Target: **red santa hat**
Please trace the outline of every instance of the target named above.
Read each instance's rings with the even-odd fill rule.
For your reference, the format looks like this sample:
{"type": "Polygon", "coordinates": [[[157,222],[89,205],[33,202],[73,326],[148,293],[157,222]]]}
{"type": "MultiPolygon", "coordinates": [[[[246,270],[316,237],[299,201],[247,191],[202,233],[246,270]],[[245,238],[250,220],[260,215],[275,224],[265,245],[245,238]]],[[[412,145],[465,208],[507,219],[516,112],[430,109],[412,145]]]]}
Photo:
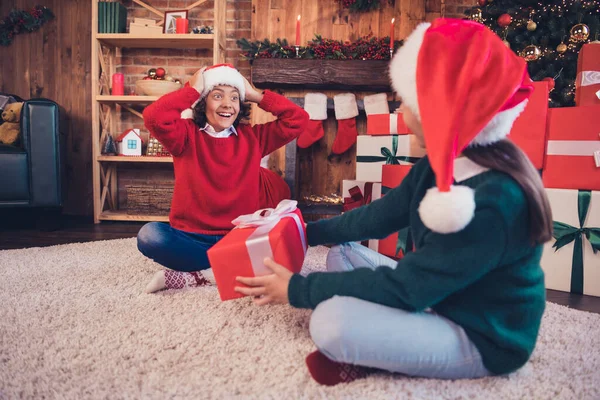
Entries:
{"type": "Polygon", "coordinates": [[[394,90],[401,96],[404,103],[421,122],[429,160],[436,177],[436,187],[429,189],[419,206],[419,215],[425,226],[438,233],[450,233],[460,231],[470,223],[475,211],[474,190],[465,186],[453,185],[453,166],[455,158],[469,145],[489,145],[507,137],[514,121],[523,110],[533,89],[525,61],[505,46],[501,39],[484,25],[470,21],[451,19],[437,19],[430,23],[420,24],[396,53],[390,65],[390,76],[394,90]]]}
{"type": "MultiPolygon", "coordinates": [[[[191,108],[186,109],[182,111],[181,116],[182,119],[193,119],[193,110],[197,103],[208,95],[216,86],[225,85],[231,86],[237,89],[240,95],[240,101],[245,101],[245,82],[243,77],[237,69],[231,64],[225,63],[223,64],[217,64],[206,68],[203,73],[203,78],[204,88],[198,100],[192,104],[191,108]]],[[[190,84],[187,82],[186,86],[190,84]]]]}

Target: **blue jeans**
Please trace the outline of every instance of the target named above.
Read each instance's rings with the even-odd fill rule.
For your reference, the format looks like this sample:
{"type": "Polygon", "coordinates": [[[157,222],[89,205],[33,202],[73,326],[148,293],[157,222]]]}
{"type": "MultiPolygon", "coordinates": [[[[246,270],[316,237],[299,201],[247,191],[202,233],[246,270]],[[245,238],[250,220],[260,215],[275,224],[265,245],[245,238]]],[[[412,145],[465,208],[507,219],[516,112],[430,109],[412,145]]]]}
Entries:
{"type": "MultiPolygon", "coordinates": [[[[312,315],[310,323],[310,334],[316,346],[321,352],[334,361],[381,369],[413,376],[446,379],[477,378],[492,375],[484,366],[479,352],[461,327],[453,322],[429,310],[417,313],[386,306],[351,297],[334,296],[318,305],[312,315]]],[[[327,270],[334,272],[349,271],[359,268],[369,268],[374,269],[381,265],[396,268],[397,262],[357,243],[346,243],[332,248],[327,255],[327,270]]]]}
{"type": "Polygon", "coordinates": [[[154,222],[150,222],[142,227],[139,232],[137,238],[137,242],[138,248],[141,253],[167,268],[178,271],[189,272],[193,272],[203,270],[210,268],[207,251],[223,237],[218,235],[213,236],[186,232],[171,227],[168,223],[154,222]]]}

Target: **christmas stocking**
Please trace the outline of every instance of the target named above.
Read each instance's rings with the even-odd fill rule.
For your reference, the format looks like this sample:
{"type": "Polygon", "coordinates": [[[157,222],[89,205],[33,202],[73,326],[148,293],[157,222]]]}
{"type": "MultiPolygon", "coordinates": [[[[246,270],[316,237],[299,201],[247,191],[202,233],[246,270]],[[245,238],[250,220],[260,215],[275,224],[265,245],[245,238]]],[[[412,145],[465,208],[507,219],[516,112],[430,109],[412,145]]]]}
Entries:
{"type": "Polygon", "coordinates": [[[342,93],[344,94],[334,95],[334,101],[335,115],[338,122],[338,130],[332,148],[332,154],[341,154],[347,151],[356,141],[358,135],[356,127],[356,122],[355,117],[358,116],[358,110],[355,95],[351,93],[342,93]]]}
{"type": "Polygon", "coordinates": [[[386,93],[377,93],[379,94],[369,95],[365,96],[363,100],[364,104],[365,112],[367,116],[375,114],[390,114],[390,112],[386,93]]]}
{"type": "Polygon", "coordinates": [[[307,148],[319,140],[324,136],[323,123],[322,121],[327,119],[327,98],[325,94],[321,93],[308,93],[305,95],[304,108],[309,115],[310,119],[307,128],[299,137],[297,141],[297,146],[301,148],[307,148]]]}

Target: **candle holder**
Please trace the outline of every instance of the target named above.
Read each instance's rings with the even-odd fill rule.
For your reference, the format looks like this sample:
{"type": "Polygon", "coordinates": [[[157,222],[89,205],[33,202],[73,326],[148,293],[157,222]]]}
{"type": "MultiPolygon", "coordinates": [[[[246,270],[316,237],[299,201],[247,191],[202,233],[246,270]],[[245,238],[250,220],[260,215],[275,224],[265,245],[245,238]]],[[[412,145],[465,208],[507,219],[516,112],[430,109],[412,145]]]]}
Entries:
{"type": "Polygon", "coordinates": [[[296,58],[300,58],[299,51],[300,47],[299,45],[295,45],[295,48],[296,58]]]}

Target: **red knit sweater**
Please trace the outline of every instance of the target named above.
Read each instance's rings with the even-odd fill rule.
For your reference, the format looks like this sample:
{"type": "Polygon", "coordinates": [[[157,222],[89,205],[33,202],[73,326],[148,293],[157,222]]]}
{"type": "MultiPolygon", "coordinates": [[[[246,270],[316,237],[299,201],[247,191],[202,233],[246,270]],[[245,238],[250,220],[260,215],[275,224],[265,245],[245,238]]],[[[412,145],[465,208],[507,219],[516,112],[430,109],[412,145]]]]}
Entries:
{"type": "Polygon", "coordinates": [[[259,207],[259,174],[261,158],[296,138],[305,130],[308,122],[308,113],[284,97],[267,90],[259,106],[279,118],[272,122],[257,125],[239,124],[236,128],[238,135],[233,134],[227,138],[215,138],[200,130],[192,119],[182,119],[180,114],[199,98],[199,93],[191,87],[185,87],[163,96],[146,108],[143,113],[145,125],[174,157],[175,185],[169,220],[172,227],[183,231],[213,235],[224,235],[233,228],[231,221],[240,215],[255,212],[259,207]]]}

